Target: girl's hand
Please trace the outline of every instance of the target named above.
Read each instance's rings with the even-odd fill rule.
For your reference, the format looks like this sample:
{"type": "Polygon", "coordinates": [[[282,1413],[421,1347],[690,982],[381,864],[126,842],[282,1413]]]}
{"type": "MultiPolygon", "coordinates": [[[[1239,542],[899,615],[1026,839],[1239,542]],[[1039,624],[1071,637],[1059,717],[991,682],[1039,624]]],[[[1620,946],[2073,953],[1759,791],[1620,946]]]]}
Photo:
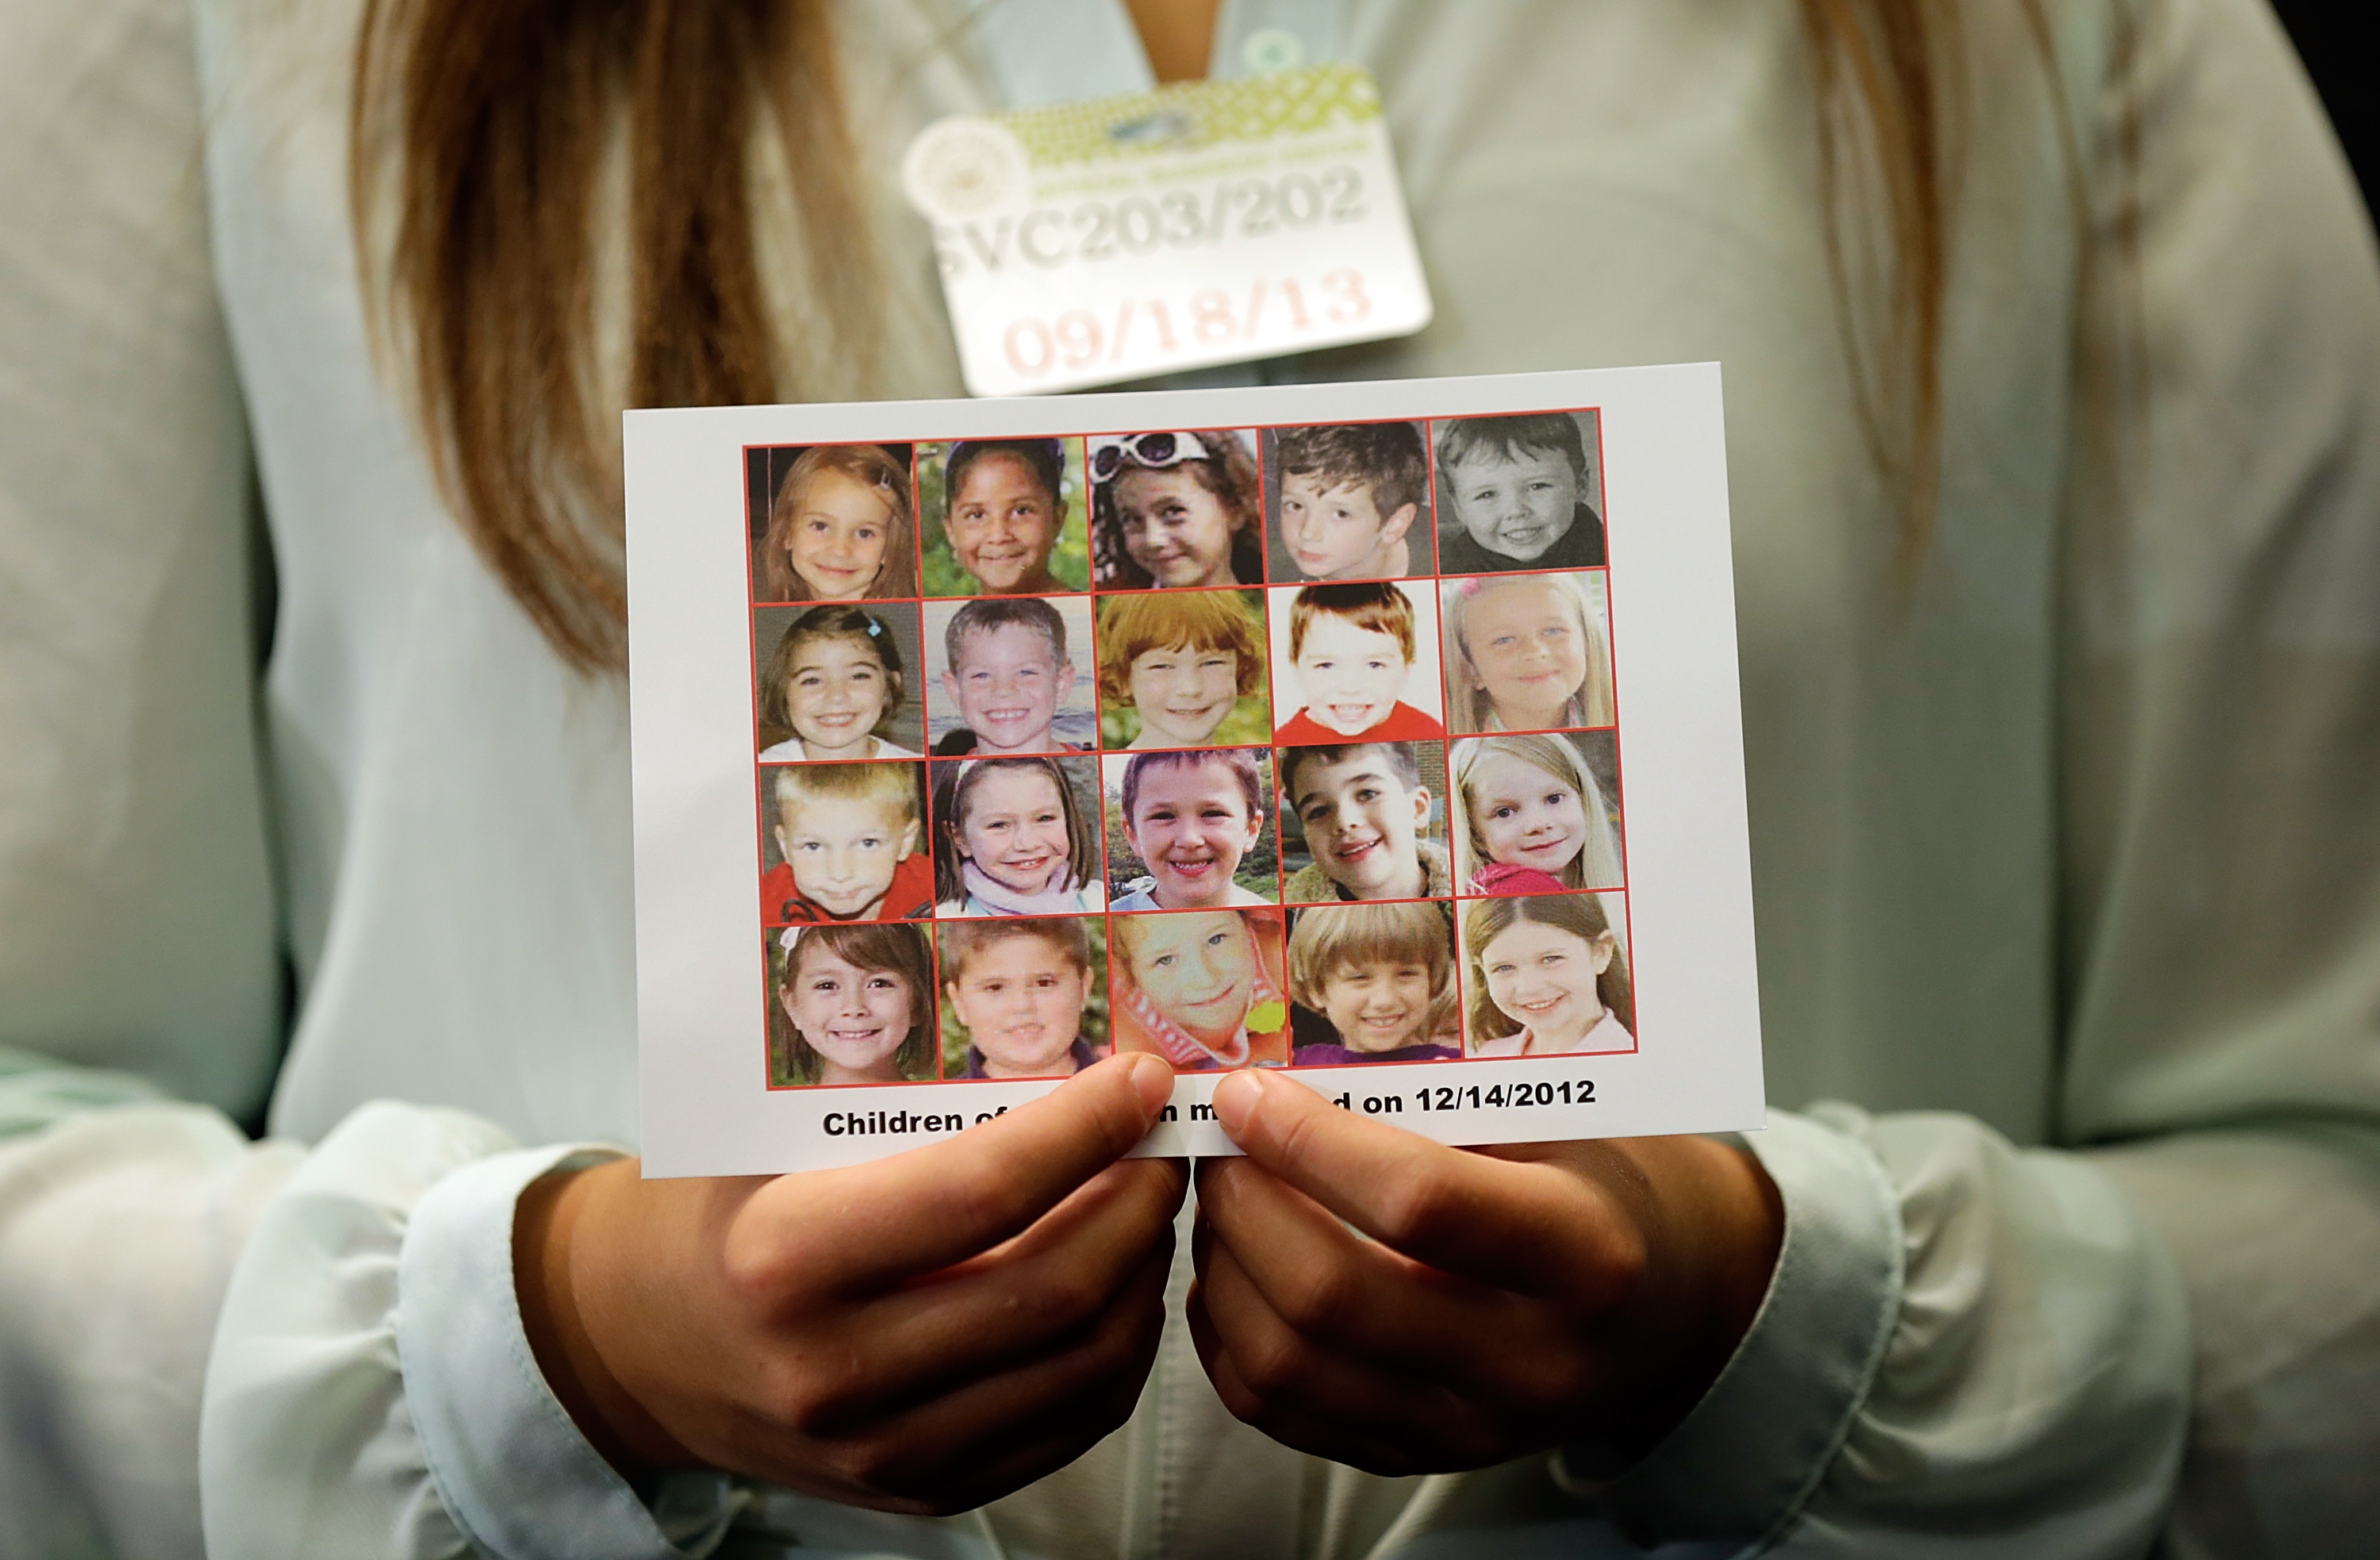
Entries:
{"type": "Polygon", "coordinates": [[[1207,1371],[1232,1413],[1290,1446],[1383,1475],[1404,1475],[1476,1468],[1559,1445],[1591,1447],[1613,1461],[1641,1456],[1685,1415],[1725,1365],[1762,1300],[1781,1239],[1782,1213],[1774,1188],[1751,1156],[1710,1139],[1681,1137],[1455,1150],[1335,1107],[1290,1079],[1246,1071],[1223,1081],[1213,1097],[1218,1119],[1248,1158],[1202,1161],[1189,1323],[1207,1371]]]}
{"type": "Polygon", "coordinates": [[[917,1514],[968,1510],[1068,1463],[1127,1418],[1155,1354],[1184,1171],[1181,1161],[1121,1159],[1150,1127],[1170,1093],[1172,1071],[1154,1056],[1111,1058],[1040,1099],[946,1140],[854,1168],[748,1178],[640,1180],[635,1161],[620,1161],[532,1187],[516,1215],[515,1274],[525,1323],[541,1370],[574,1419],[616,1467],[712,1465],[851,1505],[917,1514]]]}

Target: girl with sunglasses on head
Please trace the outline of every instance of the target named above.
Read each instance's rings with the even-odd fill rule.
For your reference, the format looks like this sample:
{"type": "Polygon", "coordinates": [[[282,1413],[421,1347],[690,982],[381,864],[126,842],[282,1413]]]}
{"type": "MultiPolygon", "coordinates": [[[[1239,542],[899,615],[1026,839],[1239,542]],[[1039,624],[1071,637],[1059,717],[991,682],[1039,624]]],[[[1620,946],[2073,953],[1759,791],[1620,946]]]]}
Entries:
{"type": "Polygon", "coordinates": [[[1231,431],[1152,431],[1090,440],[1095,585],[1103,590],[1121,590],[1254,584],[1262,582],[1261,492],[1255,460],[1243,436],[1231,431]]]}

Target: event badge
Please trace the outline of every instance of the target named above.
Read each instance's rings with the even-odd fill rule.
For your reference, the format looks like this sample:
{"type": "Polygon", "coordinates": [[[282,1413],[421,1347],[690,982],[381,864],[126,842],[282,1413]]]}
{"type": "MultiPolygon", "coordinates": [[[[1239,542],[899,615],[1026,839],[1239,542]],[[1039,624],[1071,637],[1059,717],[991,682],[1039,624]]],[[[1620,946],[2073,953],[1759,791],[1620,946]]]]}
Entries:
{"type": "Polygon", "coordinates": [[[902,174],[909,200],[932,224],[937,258],[967,387],[981,397],[1057,392],[1411,334],[1427,325],[1433,311],[1397,177],[1378,85],[1360,66],[1334,64],[980,116],[951,116],[926,128],[906,151],[902,174]]]}

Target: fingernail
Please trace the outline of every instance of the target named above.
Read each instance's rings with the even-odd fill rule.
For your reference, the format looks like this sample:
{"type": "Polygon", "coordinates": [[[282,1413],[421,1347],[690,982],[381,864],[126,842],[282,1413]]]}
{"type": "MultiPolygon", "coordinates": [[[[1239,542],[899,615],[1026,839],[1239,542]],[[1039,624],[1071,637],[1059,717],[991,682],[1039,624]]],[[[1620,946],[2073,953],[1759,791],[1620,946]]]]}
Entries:
{"type": "Polygon", "coordinates": [[[1133,1083],[1142,1101],[1146,1114],[1153,1119],[1171,1100],[1174,1079],[1173,1070],[1161,1057],[1147,1053],[1134,1054],[1129,1063],[1133,1083]]]}
{"type": "Polygon", "coordinates": [[[1211,1100],[1217,1120],[1236,1142],[1241,1137],[1245,1125],[1258,1104],[1265,1084],[1263,1076],[1251,1068],[1232,1073],[1217,1086],[1211,1100]]]}

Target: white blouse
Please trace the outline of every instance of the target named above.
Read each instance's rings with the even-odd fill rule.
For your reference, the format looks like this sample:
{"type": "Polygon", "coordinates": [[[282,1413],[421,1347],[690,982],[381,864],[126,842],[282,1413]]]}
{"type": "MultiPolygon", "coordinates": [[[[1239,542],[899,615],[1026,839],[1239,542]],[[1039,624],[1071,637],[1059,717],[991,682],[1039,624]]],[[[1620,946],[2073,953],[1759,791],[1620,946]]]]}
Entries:
{"type": "MultiPolygon", "coordinates": [[[[645,1556],[813,1545],[929,1555],[1358,1556],[1428,1532],[1433,1554],[1627,1553],[1623,1534],[1807,1554],[2049,1557],[2209,1553],[2347,1554],[2380,1523],[2380,266],[2340,157],[2270,16],[2257,0],[2053,0],[2055,75],[2037,66],[2015,6],[1966,6],[1978,37],[1944,356],[1948,433],[1940,515],[1913,587],[1890,584],[1895,522],[1855,420],[1827,272],[1804,49],[1793,4],[1231,0],[1215,57],[1355,57],[1379,76],[1439,313],[1418,337],[1245,370],[1246,380],[1440,374],[1715,359],[1724,363],[1769,1090],[1788,1113],[1754,1141],[1786,1198],[1787,1246],[1761,1318],[1709,1397],[1646,1462],[1615,1476],[1540,1457],[1469,1476],[1381,1481],[1288,1453],[1223,1413],[1176,1322],[1134,1420],[1071,1468],[969,1518],[915,1522],[692,1476],[635,1493],[577,1437],[529,1360],[509,1286],[512,1197],[549,1165],[636,1140],[625,690],[558,663],[443,510],[403,409],[374,366],[346,225],[345,133],[356,0],[19,0],[0,18],[0,1555],[214,1554],[228,1556],[645,1556]],[[2108,400],[2104,358],[2077,348],[2077,188],[2095,227],[2086,344],[2120,318],[2132,393],[2108,400]]],[[[923,234],[892,192],[897,149],[930,116],[1143,86],[1148,70],[1116,0],[913,0],[839,8],[886,246],[891,328],[880,394],[959,392],[923,234]]]]}

